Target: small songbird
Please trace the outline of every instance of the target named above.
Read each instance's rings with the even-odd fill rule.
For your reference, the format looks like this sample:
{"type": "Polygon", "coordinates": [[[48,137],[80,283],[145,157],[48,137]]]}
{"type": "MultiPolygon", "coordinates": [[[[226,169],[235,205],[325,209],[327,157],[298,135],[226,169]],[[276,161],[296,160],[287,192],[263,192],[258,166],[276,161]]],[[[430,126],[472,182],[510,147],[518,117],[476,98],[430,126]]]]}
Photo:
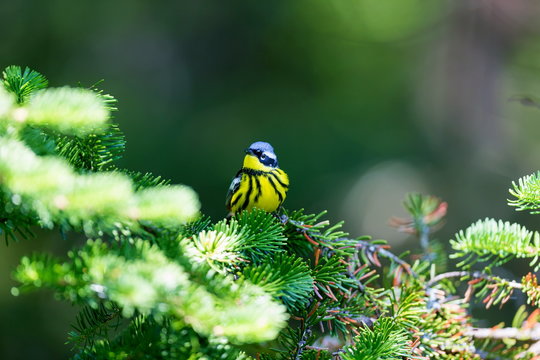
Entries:
{"type": "Polygon", "coordinates": [[[246,152],[243,162],[242,168],[238,171],[229,188],[226,201],[226,206],[230,215],[246,210],[257,208],[270,212],[275,211],[282,204],[285,199],[289,184],[289,180],[287,175],[283,170],[279,169],[276,155],[273,148],[269,143],[259,141],[250,145],[246,152]]]}

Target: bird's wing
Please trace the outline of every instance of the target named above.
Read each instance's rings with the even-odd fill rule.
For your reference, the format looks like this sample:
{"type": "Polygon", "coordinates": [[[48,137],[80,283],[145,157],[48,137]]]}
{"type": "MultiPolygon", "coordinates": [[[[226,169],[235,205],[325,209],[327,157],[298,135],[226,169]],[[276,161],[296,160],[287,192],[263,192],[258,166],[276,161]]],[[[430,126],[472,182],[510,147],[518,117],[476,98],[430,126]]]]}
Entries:
{"type": "Polygon", "coordinates": [[[242,171],[240,170],[233,179],[230,185],[227,193],[226,202],[226,206],[229,211],[230,209],[230,204],[233,196],[236,192],[239,189],[242,175],[242,171]]]}

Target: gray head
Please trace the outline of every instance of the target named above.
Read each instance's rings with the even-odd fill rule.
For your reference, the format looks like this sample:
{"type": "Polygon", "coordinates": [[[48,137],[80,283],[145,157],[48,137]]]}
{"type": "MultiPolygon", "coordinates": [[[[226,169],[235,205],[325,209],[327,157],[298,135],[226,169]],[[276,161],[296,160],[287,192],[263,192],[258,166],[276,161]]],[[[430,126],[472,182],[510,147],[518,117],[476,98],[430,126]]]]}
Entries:
{"type": "Polygon", "coordinates": [[[257,157],[261,163],[267,166],[274,167],[278,167],[277,157],[276,156],[273,148],[270,144],[266,142],[259,141],[251,144],[245,152],[252,155],[257,157]]]}

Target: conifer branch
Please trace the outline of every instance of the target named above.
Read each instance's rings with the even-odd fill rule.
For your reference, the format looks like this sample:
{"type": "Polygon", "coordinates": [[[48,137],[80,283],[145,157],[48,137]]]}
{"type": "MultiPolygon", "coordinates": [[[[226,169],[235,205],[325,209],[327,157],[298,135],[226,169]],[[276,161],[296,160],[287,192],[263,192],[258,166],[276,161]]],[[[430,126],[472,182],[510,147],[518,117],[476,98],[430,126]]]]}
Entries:
{"type": "Polygon", "coordinates": [[[434,196],[411,193],[407,197],[403,204],[405,208],[411,216],[411,218],[405,219],[396,217],[392,217],[389,222],[391,226],[395,227],[398,231],[414,235],[418,238],[422,251],[421,257],[425,260],[433,263],[441,270],[445,269],[447,256],[441,243],[431,240],[430,236],[444,224],[444,219],[448,207],[447,203],[434,196]]]}
{"type": "Polygon", "coordinates": [[[74,88],[64,87],[62,88],[51,88],[39,91],[30,98],[27,107],[22,108],[28,112],[25,117],[20,120],[25,123],[36,126],[45,126],[50,129],[58,131],[63,134],[78,136],[83,136],[94,133],[101,133],[105,128],[110,115],[109,110],[105,107],[103,102],[93,91],[79,88],[74,88]]]}
{"type": "Polygon", "coordinates": [[[417,278],[417,275],[408,263],[403,260],[399,257],[388,250],[389,246],[385,244],[376,244],[368,242],[364,240],[358,240],[356,247],[359,249],[364,249],[365,251],[366,257],[370,263],[380,267],[382,265],[378,259],[377,254],[389,259],[403,268],[408,273],[417,278]]]}
{"type": "Polygon", "coordinates": [[[103,303],[99,303],[98,307],[95,309],[89,306],[83,307],[77,316],[76,325],[73,325],[74,331],[69,333],[68,342],[73,344],[82,350],[94,346],[95,342],[98,340],[106,339],[109,334],[110,330],[117,329],[120,323],[120,310],[115,304],[111,304],[107,307],[103,303]]]}
{"type": "Polygon", "coordinates": [[[462,267],[468,270],[473,265],[479,262],[487,262],[487,269],[495,266],[499,266],[509,261],[513,258],[532,258],[531,265],[535,265],[535,270],[539,265],[537,264],[540,254],[540,235],[536,232],[532,232],[523,227],[518,224],[512,224],[508,222],[497,221],[492,219],[485,219],[477,222],[468,227],[465,231],[460,231],[456,236],[455,240],[450,240],[450,244],[456,253],[450,255],[451,258],[463,258],[457,267],[462,267]]]}
{"type": "Polygon", "coordinates": [[[476,291],[477,295],[476,296],[483,299],[483,302],[487,308],[491,307],[492,305],[503,304],[509,300],[515,289],[524,290],[524,284],[512,280],[508,280],[500,277],[486,274],[478,271],[474,272],[468,271],[453,271],[439,274],[430,280],[425,285],[428,289],[444,279],[455,278],[460,278],[473,279],[467,281],[468,287],[465,296],[465,301],[469,301],[473,293],[476,291]]]}
{"type": "Polygon", "coordinates": [[[90,134],[84,137],[80,137],[56,135],[56,152],[63,157],[73,166],[78,169],[91,170],[89,171],[107,170],[107,167],[111,168],[112,163],[121,158],[124,151],[126,142],[123,134],[116,124],[110,124],[102,133],[90,134]]]}
{"type": "Polygon", "coordinates": [[[311,275],[311,271],[307,265],[302,259],[295,256],[280,253],[274,257],[272,264],[268,263],[261,265],[249,265],[242,271],[242,275],[252,283],[259,286],[269,293],[282,300],[290,311],[298,311],[302,309],[311,301],[314,284],[314,280],[311,275]]]}
{"type": "Polygon", "coordinates": [[[226,337],[238,343],[273,339],[284,324],[287,317],[284,307],[272,301],[271,297],[260,288],[247,282],[235,283],[231,279],[202,269],[206,283],[200,284],[186,272],[184,268],[174,261],[170,260],[157,248],[140,239],[130,239],[132,243],[119,243],[119,247],[113,247],[101,241],[89,241],[87,247],[77,253],[70,254],[72,261],[67,263],[48,257],[23,258],[14,276],[22,285],[16,292],[44,287],[54,289],[59,297],[94,306],[100,301],[114,302],[119,305],[123,316],[127,319],[136,313],[146,315],[167,316],[180,319],[184,322],[190,324],[198,333],[226,337]],[[266,310],[258,315],[260,307],[266,310]],[[257,322],[252,321],[254,317],[258,318],[257,322]]]}
{"type": "Polygon", "coordinates": [[[506,285],[512,288],[518,289],[522,289],[523,285],[515,281],[511,281],[502,279],[502,278],[490,275],[477,271],[472,272],[470,271],[450,271],[452,272],[441,273],[437,275],[428,281],[425,285],[426,289],[432,287],[439,282],[444,279],[455,278],[460,278],[469,277],[475,279],[482,279],[490,281],[498,281],[502,280],[506,282],[506,285]]]}
{"type": "Polygon", "coordinates": [[[4,88],[15,95],[17,104],[24,104],[33,92],[47,87],[48,81],[44,76],[36,71],[32,70],[25,66],[24,72],[19,66],[12,65],[7,67],[3,72],[3,81],[4,88]]]}
{"type": "Polygon", "coordinates": [[[540,341],[540,326],[538,324],[531,328],[520,328],[510,327],[500,328],[496,327],[492,328],[472,328],[466,331],[466,335],[471,336],[478,339],[514,339],[522,341],[526,340],[529,341],[540,341]]]}
{"type": "Polygon", "coordinates": [[[517,211],[529,210],[532,214],[536,214],[540,208],[540,170],[539,172],[520,178],[517,183],[512,181],[512,189],[509,190],[510,194],[516,198],[508,201],[508,205],[516,207],[517,211]]]}
{"type": "MultiPolygon", "coordinates": [[[[13,275],[19,285],[11,290],[15,297],[28,291],[48,288],[59,298],[81,308],[69,340],[78,351],[74,359],[120,359],[133,358],[254,360],[239,347],[244,344],[260,343],[257,360],[296,360],[419,359],[513,358],[535,354],[540,343],[537,311],[528,316],[523,307],[518,310],[511,327],[476,329],[467,308],[474,292],[487,306],[505,304],[514,290],[525,292],[529,304],[536,306],[540,300],[540,286],[533,272],[539,268],[540,235],[519,225],[488,219],[477,222],[454,236],[452,257],[462,259],[457,269],[446,271],[445,247],[429,237],[443,224],[448,204],[435,197],[411,193],[404,203],[411,218],[391,220],[395,227],[418,238],[422,254],[395,254],[386,242],[365,236],[355,238],[341,230],[342,223],[331,224],[323,218],[326,212],[315,214],[283,210],[283,217],[255,209],[215,222],[199,213],[200,206],[196,194],[188,187],[172,184],[159,176],[120,169],[114,165],[125,149],[125,137],[110,116],[116,109],[116,99],[100,90],[77,88],[47,88],[46,79],[37,72],[12,66],[4,71],[0,95],[0,229],[7,240],[30,236],[34,227],[74,230],[88,237],[85,245],[68,253],[67,260],[41,253],[23,258],[13,275]],[[518,282],[492,275],[491,270],[515,258],[530,258],[531,271],[518,282]],[[466,280],[468,287],[462,299],[453,279],[466,280]],[[480,263],[485,271],[473,270],[480,263]]],[[[514,184],[512,206],[533,211],[540,209],[540,172],[514,184]]]]}
{"type": "Polygon", "coordinates": [[[403,219],[395,217],[390,219],[390,224],[398,229],[398,231],[417,235],[420,240],[420,244],[424,252],[429,252],[429,236],[432,231],[441,225],[447,210],[447,202],[442,202],[439,198],[432,196],[427,196],[416,193],[410,193],[407,197],[403,204],[405,208],[411,216],[411,219],[403,219]]]}
{"type": "Polygon", "coordinates": [[[345,353],[341,356],[345,360],[352,360],[366,358],[396,358],[401,357],[408,358],[412,356],[412,352],[409,343],[409,339],[404,329],[398,326],[392,318],[382,317],[377,321],[372,329],[367,327],[361,328],[360,333],[355,339],[355,345],[346,348],[345,353]]]}
{"type": "Polygon", "coordinates": [[[148,172],[144,173],[135,171],[130,171],[119,169],[124,173],[130,177],[133,182],[134,189],[137,193],[137,191],[151,187],[165,186],[170,185],[170,180],[165,179],[158,175],[154,175],[148,172]]]}
{"type": "Polygon", "coordinates": [[[99,231],[109,231],[121,223],[130,223],[141,220],[162,224],[173,224],[182,225],[197,215],[199,204],[195,194],[190,188],[179,186],[169,187],[165,189],[155,187],[135,194],[131,181],[128,177],[119,173],[107,172],[91,174],[77,175],[66,162],[54,157],[39,157],[21,142],[0,137],[0,170],[3,175],[0,182],[9,192],[13,204],[23,214],[37,217],[45,227],[51,227],[55,224],[81,229],[88,233],[99,231]]]}

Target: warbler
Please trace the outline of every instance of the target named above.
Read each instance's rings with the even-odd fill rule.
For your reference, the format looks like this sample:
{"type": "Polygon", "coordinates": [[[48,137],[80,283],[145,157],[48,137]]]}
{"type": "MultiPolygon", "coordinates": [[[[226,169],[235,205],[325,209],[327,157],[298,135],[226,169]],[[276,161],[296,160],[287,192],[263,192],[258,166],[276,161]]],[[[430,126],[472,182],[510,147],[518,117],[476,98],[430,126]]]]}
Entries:
{"type": "Polygon", "coordinates": [[[242,211],[257,208],[270,212],[276,211],[285,199],[289,184],[289,179],[287,174],[278,167],[278,162],[277,157],[272,146],[268,142],[257,141],[252,144],[245,151],[246,154],[243,161],[243,165],[232,181],[227,194],[226,205],[230,216],[242,211]]]}

